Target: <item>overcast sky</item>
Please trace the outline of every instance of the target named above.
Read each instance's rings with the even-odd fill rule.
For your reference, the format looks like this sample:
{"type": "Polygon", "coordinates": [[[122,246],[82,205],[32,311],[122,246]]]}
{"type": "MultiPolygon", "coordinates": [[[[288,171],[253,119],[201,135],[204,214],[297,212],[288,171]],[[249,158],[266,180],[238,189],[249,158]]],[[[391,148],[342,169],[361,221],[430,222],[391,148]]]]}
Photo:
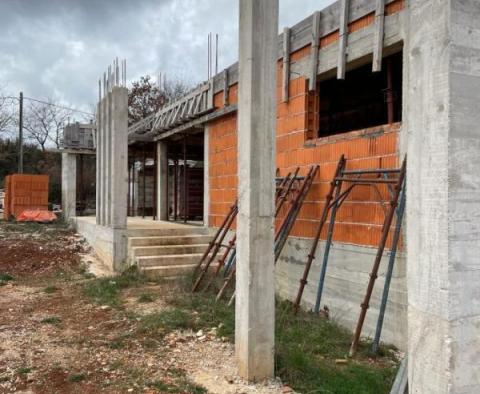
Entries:
{"type": "MultiPolygon", "coordinates": [[[[38,98],[52,97],[66,104],[82,109],[91,109],[96,99],[97,83],[99,77],[114,57],[126,58],[128,80],[134,80],[145,74],[156,76],[160,70],[172,78],[179,78],[195,83],[207,77],[207,32],[219,33],[219,71],[237,60],[238,42],[238,0],[0,0],[0,88],[16,96],[20,90],[27,96],[38,98]]],[[[280,0],[280,30],[285,26],[292,26],[314,11],[334,2],[333,0],[280,0]]]]}

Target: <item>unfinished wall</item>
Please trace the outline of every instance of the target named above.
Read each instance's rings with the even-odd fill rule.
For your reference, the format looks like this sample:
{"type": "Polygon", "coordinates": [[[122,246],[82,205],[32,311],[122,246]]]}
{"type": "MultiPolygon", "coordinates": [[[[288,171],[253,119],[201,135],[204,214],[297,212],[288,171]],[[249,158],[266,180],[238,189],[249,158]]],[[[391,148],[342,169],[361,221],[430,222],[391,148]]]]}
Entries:
{"type": "MultiPolygon", "coordinates": [[[[308,78],[292,76],[289,85],[289,102],[282,102],[282,62],[278,61],[277,94],[278,99],[277,120],[277,166],[283,176],[299,167],[301,176],[306,173],[311,165],[320,164],[320,170],[302,208],[276,269],[277,294],[290,300],[295,297],[310,247],[323,207],[326,194],[340,155],[344,153],[348,161],[347,169],[382,168],[399,167],[398,143],[400,128],[399,123],[350,132],[319,139],[315,138],[316,124],[316,96],[308,92],[308,78]]],[[[388,191],[383,187],[379,187],[379,194],[370,187],[359,187],[350,196],[338,212],[322,304],[329,307],[332,318],[350,328],[354,328],[360,309],[360,303],[364,294],[380,237],[384,216],[384,208],[379,201],[379,195],[386,200],[388,191]]],[[[220,225],[237,195],[237,125],[236,114],[230,114],[209,123],[209,166],[208,170],[210,199],[208,224],[215,227],[220,225]]],[[[403,254],[399,252],[392,282],[382,340],[406,349],[406,317],[405,262],[403,254]]],[[[372,336],[375,327],[388,254],[385,254],[363,331],[364,336],[372,336]]],[[[305,308],[311,308],[315,302],[324,242],[317,251],[302,302],[305,308]]],[[[296,67],[309,59],[310,46],[306,46],[291,55],[292,67],[296,67]]],[[[370,14],[349,25],[350,32],[360,32],[374,21],[370,14]]],[[[320,39],[320,48],[326,51],[338,40],[338,31],[320,39]]],[[[396,1],[387,6],[387,15],[393,15],[404,8],[404,1],[396,1]]],[[[236,84],[229,89],[229,104],[236,104],[236,84]]],[[[223,92],[216,94],[214,101],[217,108],[224,107],[223,92]]],[[[278,226],[285,211],[276,222],[278,226]]],[[[321,238],[325,239],[326,228],[321,238]]]]}

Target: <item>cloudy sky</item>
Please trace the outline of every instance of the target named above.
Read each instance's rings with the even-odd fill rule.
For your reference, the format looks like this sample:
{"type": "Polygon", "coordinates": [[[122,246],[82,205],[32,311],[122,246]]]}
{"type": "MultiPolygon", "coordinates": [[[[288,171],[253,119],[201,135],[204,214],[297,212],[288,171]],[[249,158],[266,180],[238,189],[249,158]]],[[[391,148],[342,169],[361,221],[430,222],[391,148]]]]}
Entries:
{"type": "MultiPolygon", "coordinates": [[[[52,97],[67,105],[86,110],[91,109],[95,101],[98,78],[114,57],[127,58],[128,80],[134,80],[142,75],[149,74],[155,76],[161,71],[171,78],[180,78],[194,83],[207,78],[207,36],[210,31],[219,34],[219,70],[236,61],[238,48],[238,0],[0,0],[0,89],[16,96],[20,90],[27,96],[43,99],[52,97]]],[[[280,28],[293,25],[316,10],[321,9],[334,0],[280,0],[280,28]]]]}

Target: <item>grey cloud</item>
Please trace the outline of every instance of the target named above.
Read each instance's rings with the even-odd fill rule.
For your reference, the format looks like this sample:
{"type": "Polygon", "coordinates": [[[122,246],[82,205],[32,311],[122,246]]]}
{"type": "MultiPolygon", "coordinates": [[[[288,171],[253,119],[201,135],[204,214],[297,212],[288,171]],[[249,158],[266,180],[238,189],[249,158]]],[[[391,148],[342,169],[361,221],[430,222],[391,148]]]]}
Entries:
{"type": "MultiPolygon", "coordinates": [[[[0,86],[6,86],[11,93],[16,94],[22,89],[26,95],[40,98],[55,97],[67,104],[89,110],[95,101],[97,80],[114,57],[127,58],[129,79],[135,79],[144,74],[156,75],[160,70],[169,76],[185,79],[192,83],[205,79],[207,71],[207,59],[206,48],[208,32],[218,33],[220,37],[219,54],[219,70],[236,61],[238,46],[238,0],[63,0],[0,0],[0,86]]],[[[293,25],[314,11],[334,2],[330,0],[280,0],[280,27],[293,25]]]]}

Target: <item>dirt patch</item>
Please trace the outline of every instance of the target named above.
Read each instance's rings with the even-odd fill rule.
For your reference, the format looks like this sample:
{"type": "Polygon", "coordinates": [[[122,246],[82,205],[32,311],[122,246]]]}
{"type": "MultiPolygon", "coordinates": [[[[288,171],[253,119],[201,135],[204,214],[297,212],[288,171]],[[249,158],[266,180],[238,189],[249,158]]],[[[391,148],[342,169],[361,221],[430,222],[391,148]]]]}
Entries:
{"type": "Polygon", "coordinates": [[[97,265],[88,252],[82,239],[67,229],[50,231],[45,227],[39,231],[5,230],[0,224],[0,273],[7,273],[13,277],[0,285],[0,393],[141,393],[269,393],[282,392],[278,383],[250,386],[236,377],[232,345],[215,336],[214,330],[203,335],[189,331],[174,331],[167,335],[142,330],[142,318],[169,309],[168,300],[177,290],[173,284],[142,282],[121,290],[119,306],[96,304],[85,294],[85,286],[98,280],[87,275],[83,266],[85,262],[97,265]]]}
{"type": "Polygon", "coordinates": [[[13,232],[5,233],[0,226],[0,273],[7,273],[15,277],[22,277],[34,275],[42,275],[49,274],[60,271],[66,271],[76,268],[80,265],[81,260],[79,253],[85,251],[85,245],[82,239],[72,232],[67,231],[54,237],[46,237],[39,233],[22,234],[17,232],[13,232]]]}

